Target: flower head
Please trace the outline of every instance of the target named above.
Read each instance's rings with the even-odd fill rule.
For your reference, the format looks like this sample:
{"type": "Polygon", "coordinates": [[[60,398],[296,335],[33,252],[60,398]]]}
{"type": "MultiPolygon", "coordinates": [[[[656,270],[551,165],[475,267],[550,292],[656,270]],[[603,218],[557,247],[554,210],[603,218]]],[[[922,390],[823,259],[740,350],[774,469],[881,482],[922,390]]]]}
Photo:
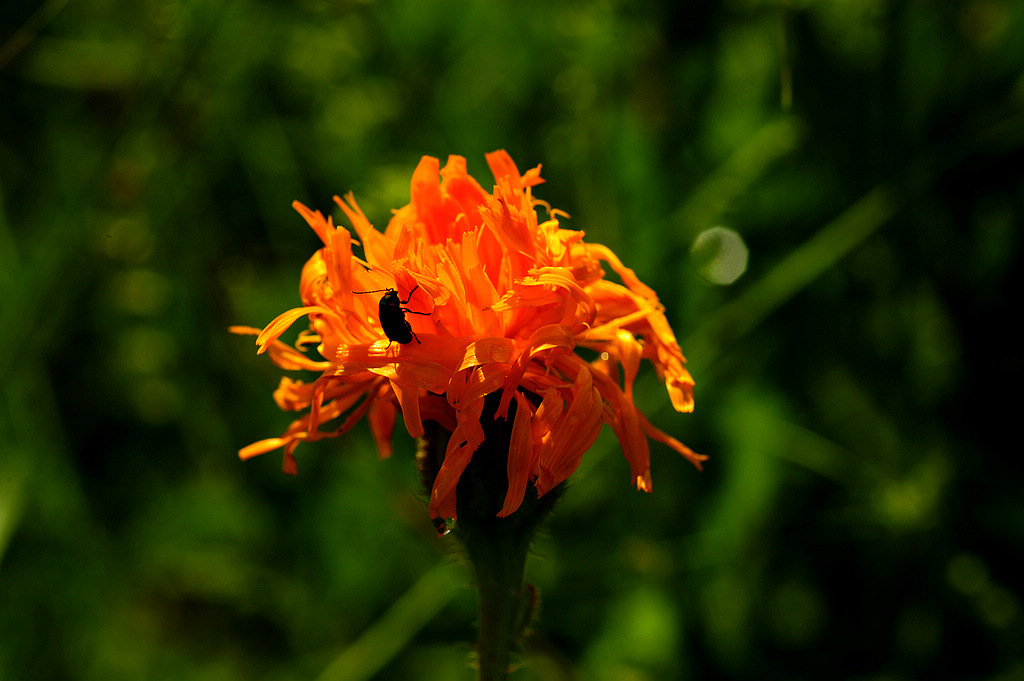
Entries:
{"type": "Polygon", "coordinates": [[[278,367],[319,372],[312,384],[283,377],[274,397],[281,409],[304,413],[279,437],[259,441],[240,450],[243,460],[283,446],[285,472],[296,473],[295,448],[300,442],[339,436],[366,415],[381,457],[391,455],[390,436],[399,413],[413,438],[424,435],[423,421],[435,421],[452,433],[431,492],[430,511],[433,518],[454,518],[456,483],[485,437],[481,419],[487,395],[501,395],[494,419],[512,418],[507,491],[499,516],[507,516],[519,508],[530,481],[542,496],[571,475],[605,423],[618,437],[637,489],[651,491],[648,437],[668,445],[697,465],[705,458],[651,425],[633,404],[633,384],[642,358],[649,360],[665,383],[673,406],[682,413],[693,410],[693,382],[656,295],[604,245],[584,243],[582,232],[561,228],[558,217],[565,215],[532,196],[532,188],[542,182],[538,167],[521,174],[506,151],[486,155],[496,183],[488,193],[467,172],[465,158],[452,155],[442,169],[437,158],[423,157],[412,176],[410,204],[396,211],[382,234],[374,228],[350,195],[336,200],[356,234],[298,203],[293,204],[325,244],[303,267],[300,289],[303,306],[284,312],[263,329],[232,327],[233,332],[257,334],[258,353],[268,351],[278,367]],[[301,332],[294,349],[277,338],[301,317],[308,317],[309,329],[301,332]],[[588,361],[575,352],[580,347],[597,352],[597,359],[588,361]],[[323,359],[312,359],[303,349],[313,343],[323,359]],[[617,274],[622,284],[605,279],[605,265],[617,274]],[[548,219],[539,221],[537,207],[545,208],[548,219]],[[338,418],[340,423],[327,431],[320,428],[338,418]],[[362,246],[362,258],[353,252],[354,243],[362,246]]]}

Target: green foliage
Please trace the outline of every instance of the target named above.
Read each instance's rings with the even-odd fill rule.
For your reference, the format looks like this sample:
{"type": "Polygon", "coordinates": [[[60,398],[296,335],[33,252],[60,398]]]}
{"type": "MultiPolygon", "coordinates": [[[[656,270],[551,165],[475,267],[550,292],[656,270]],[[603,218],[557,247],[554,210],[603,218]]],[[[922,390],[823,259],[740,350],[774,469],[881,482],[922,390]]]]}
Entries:
{"type": "Polygon", "coordinates": [[[609,246],[661,295],[697,379],[697,412],[680,417],[650,372],[637,381],[637,402],[659,427],[711,457],[701,474],[657,444],[652,450],[654,494],[635,494],[613,438],[601,436],[572,481],[526,568],[542,604],[520,679],[1011,679],[1024,675],[1024,506],[1017,460],[1021,355],[1010,322],[1021,280],[1024,160],[1024,6],[1012,0],[730,0],[718,3],[371,1],[18,0],[0,4],[0,679],[466,679],[475,605],[467,571],[429,522],[413,467],[413,447],[399,427],[394,458],[377,461],[367,430],[298,448],[300,476],[284,477],[276,454],[241,464],[236,449],[284,430],[289,420],[269,399],[280,373],[231,324],[260,326],[298,302],[298,273],[317,240],[289,206],[296,199],[326,212],[332,195],[352,191],[378,227],[408,199],[408,181],[419,156],[461,154],[486,185],[485,152],[506,147],[522,169],[545,164],[538,196],[573,215],[568,225],[609,246]]]}

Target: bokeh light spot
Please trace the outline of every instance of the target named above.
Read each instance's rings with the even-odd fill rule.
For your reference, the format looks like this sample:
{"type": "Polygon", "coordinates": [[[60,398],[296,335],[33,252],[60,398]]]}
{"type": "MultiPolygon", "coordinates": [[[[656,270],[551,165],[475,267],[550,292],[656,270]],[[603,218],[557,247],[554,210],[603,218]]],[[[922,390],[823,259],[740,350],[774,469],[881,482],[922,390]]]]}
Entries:
{"type": "Polygon", "coordinates": [[[947,567],[947,579],[954,588],[962,593],[969,595],[979,594],[988,584],[988,569],[984,561],[976,555],[961,553],[952,558],[947,567]]]}
{"type": "Polygon", "coordinates": [[[721,285],[728,285],[733,283],[747,270],[749,251],[741,236],[736,231],[723,227],[714,227],[699,234],[691,248],[691,256],[699,274],[710,283],[721,285]]]}
{"type": "Polygon", "coordinates": [[[148,270],[136,269],[121,274],[115,277],[112,282],[111,297],[120,308],[128,312],[140,315],[150,315],[158,313],[166,306],[172,292],[172,286],[169,280],[162,275],[148,270]]]}
{"type": "Polygon", "coordinates": [[[780,641],[796,646],[809,645],[817,636],[825,619],[825,609],[819,594],[807,584],[797,581],[790,581],[779,586],[772,597],[772,622],[775,633],[780,641]]]}

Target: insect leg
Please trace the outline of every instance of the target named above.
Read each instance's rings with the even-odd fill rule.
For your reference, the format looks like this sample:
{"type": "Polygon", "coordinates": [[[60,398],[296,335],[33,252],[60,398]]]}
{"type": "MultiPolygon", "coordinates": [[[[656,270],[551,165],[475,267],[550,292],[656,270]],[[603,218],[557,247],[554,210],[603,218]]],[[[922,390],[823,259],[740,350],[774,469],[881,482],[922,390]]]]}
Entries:
{"type": "Polygon", "coordinates": [[[405,305],[409,303],[412,295],[419,287],[417,284],[409,293],[407,299],[403,301],[399,300],[400,304],[405,305]]]}
{"type": "Polygon", "coordinates": [[[418,338],[418,337],[412,329],[408,321],[403,319],[404,324],[406,328],[419,345],[421,343],[418,338]]]}

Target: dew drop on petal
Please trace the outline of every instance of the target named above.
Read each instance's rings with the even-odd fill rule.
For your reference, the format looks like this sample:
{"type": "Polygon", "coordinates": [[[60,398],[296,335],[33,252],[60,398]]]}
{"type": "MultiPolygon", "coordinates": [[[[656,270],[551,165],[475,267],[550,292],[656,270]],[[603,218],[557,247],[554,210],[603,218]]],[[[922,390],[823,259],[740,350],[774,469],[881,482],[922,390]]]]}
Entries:
{"type": "Polygon", "coordinates": [[[509,358],[509,354],[504,346],[505,345],[495,345],[490,352],[490,358],[492,362],[499,363],[507,363],[509,358]]]}
{"type": "Polygon", "coordinates": [[[442,518],[432,518],[431,521],[439,537],[443,537],[450,533],[454,524],[453,520],[442,518]]]}

